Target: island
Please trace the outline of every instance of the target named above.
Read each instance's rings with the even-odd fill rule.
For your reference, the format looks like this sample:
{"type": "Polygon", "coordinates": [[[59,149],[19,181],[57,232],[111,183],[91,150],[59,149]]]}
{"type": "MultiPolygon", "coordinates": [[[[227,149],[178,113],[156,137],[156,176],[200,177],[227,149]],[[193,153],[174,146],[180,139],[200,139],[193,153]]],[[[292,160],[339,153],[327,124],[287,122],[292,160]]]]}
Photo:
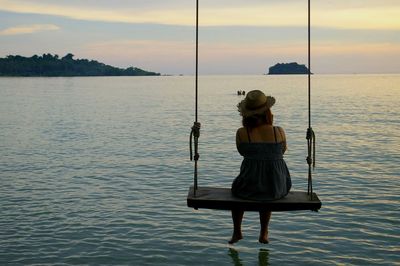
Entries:
{"type": "Polygon", "coordinates": [[[272,75],[291,74],[308,74],[309,70],[308,69],[305,65],[301,65],[295,62],[291,62],[293,63],[279,63],[269,68],[269,69],[268,75],[272,75]]]}
{"type": "Polygon", "coordinates": [[[74,55],[70,53],[61,58],[57,55],[53,55],[48,53],[41,56],[35,55],[28,57],[17,55],[9,55],[4,58],[0,58],[0,76],[24,77],[61,77],[84,76],[159,76],[160,73],[146,71],[136,67],[129,67],[125,69],[114,67],[94,60],[80,59],[73,59],[74,55]]]}

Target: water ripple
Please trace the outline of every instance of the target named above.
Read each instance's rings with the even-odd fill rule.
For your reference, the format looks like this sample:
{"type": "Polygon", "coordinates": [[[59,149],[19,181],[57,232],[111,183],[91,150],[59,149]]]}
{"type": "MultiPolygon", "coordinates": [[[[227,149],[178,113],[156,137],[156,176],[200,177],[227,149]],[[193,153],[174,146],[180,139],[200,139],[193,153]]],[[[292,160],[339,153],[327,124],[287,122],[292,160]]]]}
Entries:
{"type": "MultiPolygon", "coordinates": [[[[400,187],[400,152],[396,145],[399,141],[398,126],[398,105],[400,76],[392,76],[382,79],[378,76],[319,76],[315,77],[314,129],[318,135],[317,168],[314,174],[314,187],[324,204],[319,213],[307,212],[273,213],[270,228],[270,245],[258,244],[258,213],[246,213],[243,223],[244,239],[234,246],[227,244],[232,229],[230,211],[193,210],[186,207],[187,192],[193,178],[193,165],[188,159],[188,137],[192,116],[192,77],[122,78],[20,79],[0,78],[0,104],[0,184],[0,265],[67,265],[76,264],[109,265],[369,265],[399,265],[400,257],[400,187]],[[376,84],[385,89],[385,95],[376,95],[376,84]],[[371,119],[377,126],[371,128],[371,119]]],[[[203,93],[200,100],[202,129],[200,141],[199,181],[201,185],[229,186],[239,170],[241,160],[234,145],[235,130],[241,124],[234,107],[239,99],[234,93],[238,88],[266,88],[279,100],[274,108],[277,122],[287,129],[289,148],[286,159],[292,174],[295,190],[305,190],[307,185],[307,169],[305,163],[305,91],[300,89],[303,77],[222,77],[202,77],[203,93]]]]}

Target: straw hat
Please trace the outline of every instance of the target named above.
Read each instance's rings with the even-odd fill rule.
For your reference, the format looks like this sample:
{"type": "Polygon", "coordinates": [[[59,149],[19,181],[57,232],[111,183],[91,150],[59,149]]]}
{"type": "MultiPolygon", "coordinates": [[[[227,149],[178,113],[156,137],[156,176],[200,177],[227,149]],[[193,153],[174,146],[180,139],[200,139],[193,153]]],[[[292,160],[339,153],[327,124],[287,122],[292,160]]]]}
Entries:
{"type": "Polygon", "coordinates": [[[244,100],[241,101],[237,106],[241,116],[246,117],[265,113],[267,109],[271,108],[275,103],[275,98],[271,96],[266,96],[262,91],[258,90],[253,90],[249,92],[248,92],[244,100]]]}

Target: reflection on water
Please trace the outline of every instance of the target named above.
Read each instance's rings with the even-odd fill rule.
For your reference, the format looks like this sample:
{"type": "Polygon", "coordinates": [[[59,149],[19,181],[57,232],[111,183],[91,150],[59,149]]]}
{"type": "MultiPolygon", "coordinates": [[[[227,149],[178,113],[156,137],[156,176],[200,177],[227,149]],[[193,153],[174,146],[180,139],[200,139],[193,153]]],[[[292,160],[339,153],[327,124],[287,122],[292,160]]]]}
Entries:
{"type": "Polygon", "coordinates": [[[269,265],[269,250],[267,249],[260,249],[258,255],[259,266],[265,266],[269,265]]]}
{"type": "Polygon", "coordinates": [[[232,259],[233,265],[238,266],[242,266],[244,265],[242,261],[239,257],[239,255],[238,251],[232,248],[229,248],[229,250],[228,254],[232,259]]]}
{"type": "MultiPolygon", "coordinates": [[[[236,249],[232,248],[229,248],[228,255],[232,258],[232,262],[234,266],[242,266],[249,265],[249,263],[247,263],[243,262],[240,258],[239,253],[236,249]]],[[[258,253],[258,265],[261,266],[265,266],[270,265],[269,262],[269,250],[267,249],[260,249],[258,253]]]]}

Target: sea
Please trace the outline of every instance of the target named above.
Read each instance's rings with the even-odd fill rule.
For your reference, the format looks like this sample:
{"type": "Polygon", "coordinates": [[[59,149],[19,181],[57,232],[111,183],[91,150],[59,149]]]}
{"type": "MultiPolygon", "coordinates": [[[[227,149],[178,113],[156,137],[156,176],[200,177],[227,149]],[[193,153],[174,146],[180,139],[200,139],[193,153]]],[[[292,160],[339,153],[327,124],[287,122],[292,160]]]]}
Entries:
{"type": "MultiPolygon", "coordinates": [[[[313,187],[323,204],[319,211],[273,212],[269,230],[270,244],[258,244],[259,225],[258,212],[246,212],[243,222],[244,239],[234,245],[227,244],[232,232],[231,213],[227,211],[189,208],[186,201],[189,188],[193,183],[194,165],[189,156],[189,136],[195,117],[195,81],[193,76],[113,77],[0,78],[0,265],[400,265],[400,75],[383,74],[369,75],[315,75],[311,76],[311,125],[316,135],[316,167],[312,173],[313,187]]],[[[245,96],[238,96],[237,91],[259,89],[277,99],[273,111],[275,124],[285,128],[288,144],[285,159],[291,173],[293,185],[292,190],[307,191],[307,157],[308,100],[306,76],[231,75],[221,76],[198,76],[198,121],[202,124],[199,141],[198,186],[230,187],[239,170],[242,159],[235,147],[235,135],[242,122],[236,106],[245,96]]]]}

